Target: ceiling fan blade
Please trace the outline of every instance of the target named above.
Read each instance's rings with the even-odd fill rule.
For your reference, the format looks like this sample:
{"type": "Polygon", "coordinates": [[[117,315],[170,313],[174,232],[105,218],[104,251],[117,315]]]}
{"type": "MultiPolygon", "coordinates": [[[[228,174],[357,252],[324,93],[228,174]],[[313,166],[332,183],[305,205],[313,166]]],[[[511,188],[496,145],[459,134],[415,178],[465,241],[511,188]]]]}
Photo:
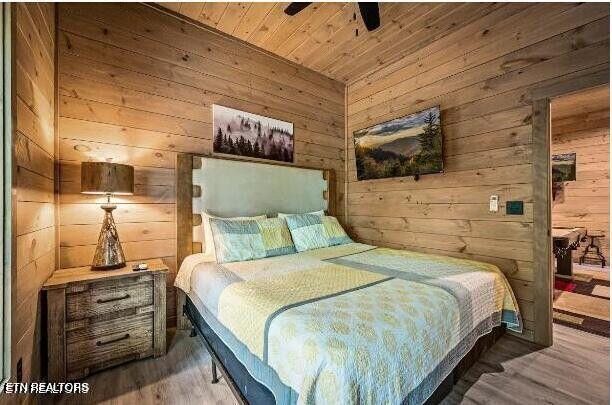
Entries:
{"type": "Polygon", "coordinates": [[[313,4],[310,2],[292,2],[286,7],[284,11],[287,15],[292,16],[296,15],[298,13],[303,10],[311,4],[313,4]]]}
{"type": "Polygon", "coordinates": [[[368,31],[372,31],[376,29],[380,26],[380,16],[379,12],[378,3],[374,2],[359,2],[358,4],[362,18],[366,27],[368,31]]]}

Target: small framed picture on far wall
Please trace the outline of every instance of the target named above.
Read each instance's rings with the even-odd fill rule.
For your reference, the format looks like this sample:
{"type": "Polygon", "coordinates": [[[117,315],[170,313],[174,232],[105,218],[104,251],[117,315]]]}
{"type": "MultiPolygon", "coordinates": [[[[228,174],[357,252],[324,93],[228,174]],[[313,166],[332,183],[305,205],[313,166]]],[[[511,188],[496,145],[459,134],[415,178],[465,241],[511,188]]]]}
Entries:
{"type": "Polygon", "coordinates": [[[558,154],[552,155],[552,172],[553,182],[560,183],[558,182],[576,181],[576,153],[565,153],[563,154],[558,154]]]}

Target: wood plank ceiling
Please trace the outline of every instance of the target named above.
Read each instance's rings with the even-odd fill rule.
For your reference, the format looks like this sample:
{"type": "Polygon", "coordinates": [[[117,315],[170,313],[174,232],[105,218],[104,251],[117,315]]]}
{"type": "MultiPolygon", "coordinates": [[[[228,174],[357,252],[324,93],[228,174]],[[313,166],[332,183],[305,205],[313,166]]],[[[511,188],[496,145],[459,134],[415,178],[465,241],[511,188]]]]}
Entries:
{"type": "Polygon", "coordinates": [[[608,86],[602,86],[596,88],[560,97],[551,101],[551,115],[555,119],[565,118],[573,116],[579,116],[595,112],[605,111],[609,111],[610,105],[610,90],[608,86]]]}
{"type": "Polygon", "coordinates": [[[283,12],[288,3],[258,2],[223,2],[169,3],[157,3],[164,7],[264,49],[272,53],[340,81],[353,82],[370,72],[430,43],[487,14],[500,7],[500,3],[380,3],[381,27],[369,33],[362,22],[356,3],[341,3],[335,2],[314,3],[293,17],[288,16],[283,12]]]}

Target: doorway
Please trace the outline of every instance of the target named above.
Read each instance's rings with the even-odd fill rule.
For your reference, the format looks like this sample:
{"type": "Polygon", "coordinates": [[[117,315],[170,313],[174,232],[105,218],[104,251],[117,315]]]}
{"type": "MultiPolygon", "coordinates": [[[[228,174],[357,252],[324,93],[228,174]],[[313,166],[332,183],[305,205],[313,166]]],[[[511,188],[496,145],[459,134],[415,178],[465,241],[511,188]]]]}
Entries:
{"type": "Polygon", "coordinates": [[[553,256],[552,219],[551,217],[552,205],[551,128],[551,119],[550,114],[551,100],[590,89],[603,86],[609,87],[609,72],[607,68],[593,72],[588,72],[584,75],[534,88],[529,94],[532,104],[532,165],[533,203],[533,287],[534,331],[533,342],[543,346],[551,346],[553,342],[553,301],[554,279],[553,267],[555,263],[553,256]]]}
{"type": "Polygon", "coordinates": [[[609,202],[609,127],[610,111],[608,86],[600,86],[553,98],[550,103],[550,123],[552,186],[551,208],[553,265],[553,322],[568,327],[603,336],[609,337],[610,320],[609,315],[609,202]]]}

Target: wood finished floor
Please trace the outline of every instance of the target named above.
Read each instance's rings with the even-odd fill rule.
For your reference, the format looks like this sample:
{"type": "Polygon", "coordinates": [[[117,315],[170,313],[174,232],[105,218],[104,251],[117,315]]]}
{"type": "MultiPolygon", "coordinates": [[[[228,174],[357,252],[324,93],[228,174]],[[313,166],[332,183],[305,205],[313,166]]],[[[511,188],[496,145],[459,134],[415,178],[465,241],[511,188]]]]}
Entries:
{"type": "MultiPolygon", "coordinates": [[[[506,335],[473,366],[444,401],[444,405],[465,404],[609,404],[609,339],[586,333],[559,325],[554,325],[555,346],[545,349],[539,349],[516,338],[506,335]]],[[[210,359],[199,338],[190,338],[186,332],[181,331],[173,339],[166,357],[135,362],[97,374],[86,379],[90,386],[90,393],[86,395],[59,397],[56,402],[62,404],[114,404],[118,405],[181,404],[235,404],[231,392],[223,380],[218,384],[211,384],[210,359]]]]}
{"type": "Polygon", "coordinates": [[[577,325],[577,329],[588,330],[601,330],[608,329],[607,323],[610,319],[610,304],[609,267],[603,268],[596,266],[573,264],[573,280],[559,279],[563,282],[570,282],[584,286],[575,291],[564,287],[554,290],[553,297],[554,318],[559,321],[577,325]],[[593,283],[585,290],[585,283],[593,283]],[[603,282],[609,285],[596,285],[603,282]]]}

